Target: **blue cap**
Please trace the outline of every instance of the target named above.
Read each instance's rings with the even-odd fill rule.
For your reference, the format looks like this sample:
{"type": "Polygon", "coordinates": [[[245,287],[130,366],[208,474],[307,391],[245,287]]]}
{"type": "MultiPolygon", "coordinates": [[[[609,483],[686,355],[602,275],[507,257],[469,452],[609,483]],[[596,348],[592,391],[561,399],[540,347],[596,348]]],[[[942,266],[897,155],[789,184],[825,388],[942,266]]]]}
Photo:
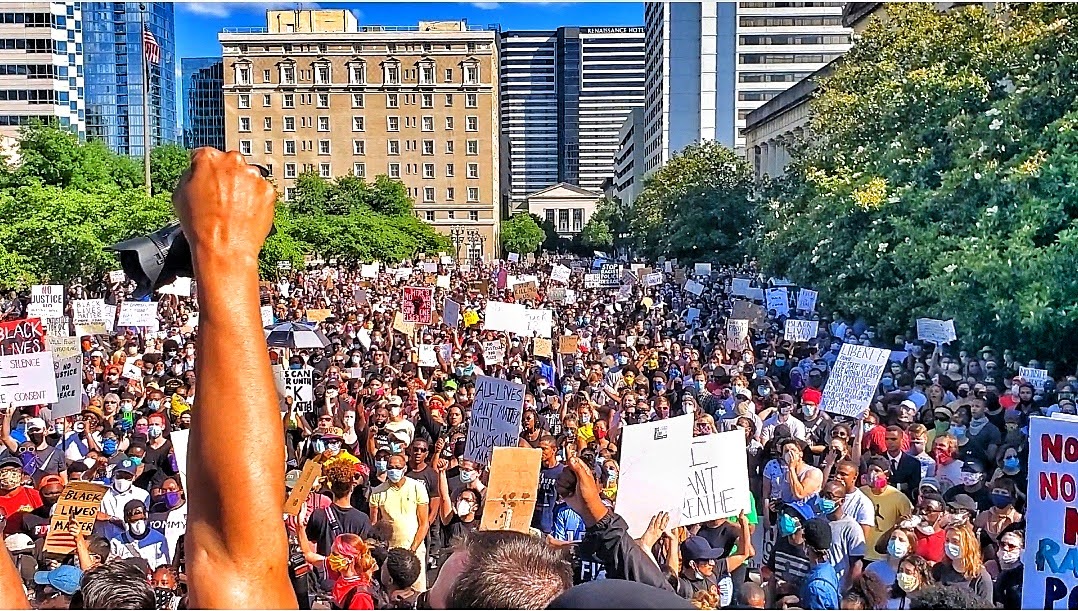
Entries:
{"type": "Polygon", "coordinates": [[[74,594],[79,588],[82,575],[82,571],[71,565],[61,565],[50,571],[39,571],[34,574],[34,580],[37,585],[48,585],[61,592],[69,596],[74,594]]]}
{"type": "Polygon", "coordinates": [[[712,548],[709,542],[704,538],[700,536],[694,536],[687,539],[681,546],[682,558],[685,560],[699,560],[716,559],[721,558],[724,554],[724,550],[712,548]]]}
{"type": "Polygon", "coordinates": [[[124,472],[133,475],[137,472],[137,466],[132,460],[128,458],[121,461],[115,465],[113,472],[115,473],[124,472]]]}

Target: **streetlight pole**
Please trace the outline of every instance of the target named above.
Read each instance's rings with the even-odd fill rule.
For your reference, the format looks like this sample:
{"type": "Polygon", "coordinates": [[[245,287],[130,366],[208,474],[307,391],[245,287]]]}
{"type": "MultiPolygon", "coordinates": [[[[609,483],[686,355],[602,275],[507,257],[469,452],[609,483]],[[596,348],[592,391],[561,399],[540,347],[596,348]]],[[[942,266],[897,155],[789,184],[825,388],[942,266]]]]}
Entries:
{"type": "Polygon", "coordinates": [[[144,179],[147,197],[152,195],[150,160],[150,149],[151,145],[149,100],[150,90],[149,80],[150,74],[149,61],[147,54],[145,35],[146,29],[146,4],[139,3],[140,19],[139,44],[143,74],[142,83],[143,113],[143,143],[144,179]]]}
{"type": "Polygon", "coordinates": [[[455,247],[455,259],[460,260],[460,250],[465,238],[465,230],[461,227],[453,227],[450,231],[451,240],[455,247]]]}

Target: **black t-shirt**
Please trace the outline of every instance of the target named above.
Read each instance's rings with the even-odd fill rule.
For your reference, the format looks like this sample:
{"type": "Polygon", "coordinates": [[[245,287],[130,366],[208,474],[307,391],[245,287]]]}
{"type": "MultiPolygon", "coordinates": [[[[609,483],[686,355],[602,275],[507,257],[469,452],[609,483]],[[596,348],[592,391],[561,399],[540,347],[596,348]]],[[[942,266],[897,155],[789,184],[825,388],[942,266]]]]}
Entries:
{"type": "Polygon", "coordinates": [[[705,526],[700,528],[698,535],[708,541],[709,545],[715,549],[723,550],[723,558],[729,556],[739,537],[739,528],[731,524],[727,521],[723,521],[719,526],[714,528],[705,526]]]}
{"type": "Polygon", "coordinates": [[[147,490],[160,485],[168,477],[176,475],[172,467],[169,455],[173,446],[171,441],[166,439],[164,444],[159,448],[154,448],[147,445],[143,463],[144,467],[143,472],[135,481],[135,485],[147,490]]]}
{"type": "Polygon", "coordinates": [[[23,514],[21,531],[29,536],[34,540],[43,539],[47,536],[50,526],[51,520],[50,515],[51,507],[41,506],[27,513],[23,514]]]}
{"type": "Polygon", "coordinates": [[[463,522],[458,515],[453,515],[450,522],[442,526],[443,544],[445,548],[452,549],[462,542],[467,535],[474,532],[478,529],[480,521],[477,517],[470,522],[463,522]]]}
{"type": "Polygon", "coordinates": [[[438,485],[439,477],[437,472],[428,465],[422,471],[409,470],[406,474],[407,477],[417,480],[423,483],[426,489],[429,498],[433,499],[438,497],[438,485]]]}
{"type": "Polygon", "coordinates": [[[337,535],[346,533],[355,534],[365,539],[375,537],[375,532],[367,515],[352,507],[343,508],[331,503],[327,508],[316,511],[311,515],[307,525],[306,532],[308,539],[315,543],[317,553],[324,556],[328,555],[333,541],[337,535]],[[337,528],[334,528],[333,523],[329,516],[330,511],[336,519],[337,528]]]}
{"type": "Polygon", "coordinates": [[[964,494],[972,498],[977,505],[978,512],[987,510],[992,507],[990,493],[987,486],[982,485],[979,490],[972,492],[967,491],[963,485],[956,485],[947,490],[944,494],[944,500],[949,503],[953,501],[957,495],[964,494]]]}

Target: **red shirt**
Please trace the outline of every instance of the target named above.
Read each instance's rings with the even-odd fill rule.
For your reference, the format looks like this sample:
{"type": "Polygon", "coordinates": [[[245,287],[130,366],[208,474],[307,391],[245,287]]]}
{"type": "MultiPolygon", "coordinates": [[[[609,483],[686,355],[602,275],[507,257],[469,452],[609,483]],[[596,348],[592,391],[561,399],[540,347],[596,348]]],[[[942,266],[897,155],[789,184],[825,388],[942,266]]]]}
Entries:
{"type": "Polygon", "coordinates": [[[14,534],[21,531],[23,519],[23,514],[42,506],[43,502],[37,490],[21,486],[9,493],[0,495],[0,513],[4,514],[7,518],[4,535],[14,534]]]}
{"type": "Polygon", "coordinates": [[[934,563],[941,562],[945,558],[944,545],[946,541],[946,530],[941,530],[931,535],[925,535],[918,531],[915,532],[916,542],[916,554],[928,561],[934,563]]]}
{"type": "Polygon", "coordinates": [[[332,598],[339,608],[357,610],[374,610],[374,601],[370,591],[370,584],[368,580],[361,577],[339,577],[332,587],[332,598]],[[355,589],[355,593],[349,597],[349,592],[355,589]],[[343,605],[347,600],[347,606],[343,605]]]}

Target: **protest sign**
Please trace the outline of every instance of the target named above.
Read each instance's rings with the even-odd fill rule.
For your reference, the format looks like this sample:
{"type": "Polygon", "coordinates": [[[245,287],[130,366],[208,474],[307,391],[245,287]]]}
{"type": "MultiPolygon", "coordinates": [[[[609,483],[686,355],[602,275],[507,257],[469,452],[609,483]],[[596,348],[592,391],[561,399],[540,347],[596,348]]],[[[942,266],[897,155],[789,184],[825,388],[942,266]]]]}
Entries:
{"type": "Polygon", "coordinates": [[[1045,384],[1049,377],[1048,371],[1044,369],[1039,369],[1024,367],[1019,367],[1019,377],[1033,386],[1039,392],[1043,392],[1045,384]]]}
{"type": "Polygon", "coordinates": [[[566,287],[550,287],[547,292],[547,297],[552,301],[560,303],[565,302],[567,295],[567,291],[566,287]]]}
{"type": "Polygon", "coordinates": [[[439,254],[439,260],[442,266],[449,266],[453,264],[453,260],[450,256],[439,254]]]}
{"type": "Polygon", "coordinates": [[[745,435],[739,429],[726,432],[692,438],[690,449],[690,461],[684,500],[681,511],[681,527],[698,523],[737,515],[743,510],[748,514],[750,510],[750,499],[745,435]]]}
{"type": "Polygon", "coordinates": [[[753,292],[751,285],[751,279],[745,278],[733,278],[731,282],[731,287],[730,291],[732,295],[749,297],[753,292]]]}
{"type": "Polygon", "coordinates": [[[103,299],[83,299],[83,300],[73,300],[73,324],[80,325],[99,323],[104,322],[106,317],[105,308],[105,303],[103,299]]]}
{"type": "Polygon", "coordinates": [[[479,321],[479,315],[475,310],[469,309],[464,312],[462,317],[465,327],[470,327],[477,324],[479,321]]]}
{"type": "Polygon", "coordinates": [[[52,353],[46,351],[30,354],[0,355],[0,405],[11,404],[16,407],[49,403],[55,403],[57,399],[55,379],[55,371],[52,353]]]}
{"type": "Polygon", "coordinates": [[[1025,515],[1037,518],[1026,521],[1026,528],[1021,609],[1076,609],[1078,598],[1078,508],[1075,501],[1078,487],[1078,421],[1034,416],[1029,420],[1029,441],[1027,507],[1025,515]]]}
{"type": "Polygon", "coordinates": [[[890,350],[870,347],[847,343],[843,344],[824,388],[820,408],[828,412],[855,418],[861,416],[868,408],[879,383],[883,368],[888,363],[890,350]]]}
{"type": "Polygon", "coordinates": [[[437,350],[435,346],[431,344],[420,344],[418,347],[418,365],[426,367],[438,367],[439,364],[437,356],[437,350]]]}
{"type": "Polygon", "coordinates": [[[550,278],[552,281],[564,284],[568,284],[571,276],[571,269],[559,264],[555,264],[551,271],[550,278]]]}
{"type": "Polygon", "coordinates": [[[743,351],[748,349],[749,345],[749,321],[742,319],[728,319],[726,329],[726,346],[727,350],[734,350],[743,351]]]}
{"type": "Polygon", "coordinates": [[[450,283],[451,279],[449,275],[438,275],[435,282],[435,287],[446,289],[450,289],[450,283]]]}
{"type": "Polygon", "coordinates": [[[803,312],[808,313],[814,312],[818,295],[817,291],[811,290],[812,289],[801,288],[798,293],[797,302],[797,309],[803,312]]]}
{"type": "Polygon", "coordinates": [[[624,284],[619,287],[618,293],[616,297],[616,301],[621,302],[627,301],[631,298],[632,294],[632,284],[624,284]]]}
{"type": "Polygon", "coordinates": [[[534,337],[534,354],[539,357],[553,358],[552,341],[549,339],[542,337],[534,337]]]}
{"type": "Polygon", "coordinates": [[[291,397],[295,411],[301,414],[313,414],[315,410],[313,398],[313,369],[304,368],[294,370],[285,368],[282,372],[285,385],[285,397],[291,397]]]}
{"type": "Polygon", "coordinates": [[[489,479],[484,495],[482,517],[479,530],[496,530],[529,533],[537,499],[541,466],[542,449],[534,448],[508,447],[493,447],[489,479]]]}
{"type": "Polygon", "coordinates": [[[451,328],[457,328],[460,320],[461,308],[460,304],[448,298],[444,300],[443,309],[443,322],[451,328]]]}
{"type": "Polygon", "coordinates": [[[788,293],[786,287],[778,287],[765,290],[766,304],[767,311],[774,311],[779,315],[784,316],[789,314],[789,308],[788,293]]]}
{"type": "Polygon", "coordinates": [[[264,306],[260,306],[260,315],[262,326],[265,327],[270,326],[274,324],[274,320],[273,307],[268,305],[264,306]]]}
{"type": "Polygon", "coordinates": [[[280,260],[276,262],[276,269],[283,271],[290,271],[292,268],[292,262],[288,260],[280,260]]]}
{"type": "Polygon", "coordinates": [[[413,336],[415,332],[415,323],[411,322],[405,322],[403,312],[396,312],[395,317],[394,315],[393,329],[408,336],[413,336]]]}
{"type": "Polygon", "coordinates": [[[321,323],[333,316],[332,310],[328,309],[306,309],[306,318],[308,322],[321,323]]]}
{"type": "Polygon", "coordinates": [[[605,288],[612,288],[621,285],[621,275],[620,266],[615,263],[604,263],[600,266],[599,273],[599,286],[605,288]]]}
{"type": "Polygon", "coordinates": [[[577,298],[576,291],[572,289],[565,289],[565,303],[568,305],[575,305],[577,302],[577,298]]]}
{"type": "Polygon", "coordinates": [[[181,486],[186,490],[188,484],[186,479],[187,475],[189,430],[185,429],[183,430],[173,430],[170,435],[170,440],[172,444],[181,486]]]}
{"type": "Polygon", "coordinates": [[[686,281],[684,286],[684,290],[697,296],[700,296],[704,290],[704,285],[701,283],[690,279],[686,281]]]}
{"type": "Polygon", "coordinates": [[[588,273],[584,275],[584,288],[586,289],[599,288],[601,283],[600,274],[596,273],[588,273]]]}
{"type": "Polygon", "coordinates": [[[529,336],[536,335],[540,337],[550,338],[552,333],[553,325],[553,311],[549,309],[526,309],[525,313],[527,328],[527,333],[529,336]]]}
{"type": "Polygon", "coordinates": [[[172,283],[157,289],[157,293],[177,296],[188,297],[192,296],[192,278],[181,277],[177,277],[172,283]]]}
{"type": "Polygon", "coordinates": [[[41,318],[57,318],[64,315],[64,287],[61,285],[33,285],[31,288],[31,296],[29,306],[34,306],[35,314],[41,318]]]}
{"type": "Polygon", "coordinates": [[[559,354],[576,354],[578,350],[579,338],[573,335],[563,335],[559,337],[559,354]]]}
{"type": "Polygon", "coordinates": [[[7,355],[30,354],[45,351],[46,347],[44,330],[40,319],[30,318],[0,323],[0,355],[7,355]]]}
{"type": "Polygon", "coordinates": [[[142,380],[142,372],[141,368],[138,364],[138,361],[141,360],[141,356],[126,356],[121,373],[121,378],[132,380],[142,380]]]}
{"type": "Polygon", "coordinates": [[[484,365],[488,366],[502,363],[504,352],[504,345],[499,341],[485,341],[483,344],[483,351],[484,365]]]}
{"type": "Polygon", "coordinates": [[[662,284],[664,276],[662,272],[654,272],[644,276],[644,283],[646,287],[652,287],[657,286],[662,284]]]}
{"type": "Polygon", "coordinates": [[[369,304],[367,293],[366,289],[356,287],[353,292],[353,298],[356,306],[359,307],[369,304]]]}
{"type": "Polygon", "coordinates": [[[687,309],[685,316],[685,320],[686,324],[691,325],[699,319],[700,312],[699,308],[691,307],[687,309]]]}
{"type": "Polygon", "coordinates": [[[483,465],[490,465],[494,447],[515,447],[518,443],[525,388],[522,384],[518,384],[505,380],[478,375],[475,385],[475,397],[473,401],[465,448],[465,458],[483,465]]]}
{"type": "Polygon", "coordinates": [[[71,335],[70,328],[70,317],[64,316],[45,319],[43,321],[46,336],[57,337],[67,337],[71,335]]]}
{"type": "Polygon", "coordinates": [[[625,426],[622,430],[622,456],[615,510],[628,524],[628,532],[634,539],[642,535],[654,515],[663,511],[670,513],[669,527],[678,527],[686,491],[686,483],[690,468],[690,449],[692,442],[693,415],[687,414],[673,418],[625,426]]]}
{"type": "Polygon", "coordinates": [[[760,305],[748,301],[740,300],[733,300],[732,305],[731,318],[748,320],[751,328],[764,329],[768,328],[767,314],[766,310],[760,305]]]}
{"type": "Polygon", "coordinates": [[[697,262],[694,266],[694,275],[700,277],[707,277],[711,275],[712,269],[711,263],[707,263],[697,262]]]}
{"type": "Polygon", "coordinates": [[[402,298],[401,309],[404,314],[404,321],[427,325],[432,324],[433,316],[433,288],[427,287],[404,287],[402,291],[402,298]]]}
{"type": "Polygon", "coordinates": [[[71,336],[65,337],[45,336],[47,350],[53,353],[55,359],[62,358],[66,358],[82,354],[81,345],[78,337],[71,336]]]}
{"type": "Polygon", "coordinates": [[[784,336],[784,340],[796,342],[806,342],[816,337],[818,333],[819,321],[807,321],[803,320],[787,319],[785,323],[784,336]]]}
{"type": "Polygon", "coordinates": [[[110,283],[120,283],[126,281],[126,276],[123,270],[114,270],[109,272],[108,277],[110,283]]]}
{"type": "Polygon", "coordinates": [[[512,263],[516,263],[519,262],[520,257],[518,253],[509,253],[508,256],[507,260],[512,263]]]}
{"type": "Polygon", "coordinates": [[[69,532],[68,524],[73,521],[78,525],[83,536],[87,539],[91,536],[101,502],[108,488],[104,485],[80,481],[72,481],[67,483],[54,507],[50,520],[50,527],[43,547],[43,551],[64,555],[74,552],[76,548],[75,539],[69,532]]]}
{"type": "Polygon", "coordinates": [[[531,300],[538,300],[539,298],[536,283],[528,281],[530,282],[521,282],[513,285],[513,292],[514,296],[518,301],[531,300]]]}
{"type": "Polygon", "coordinates": [[[955,330],[953,320],[940,320],[923,318],[916,319],[918,340],[927,341],[939,345],[943,345],[951,342],[957,339],[955,330]]]}
{"type": "Polygon", "coordinates": [[[64,417],[80,413],[82,408],[82,396],[83,356],[79,354],[62,358],[54,354],[54,373],[57,399],[52,406],[52,414],[54,418],[64,417]]]}
{"type": "Polygon", "coordinates": [[[321,464],[312,460],[307,460],[295,485],[289,494],[284,504],[283,513],[294,516],[298,514],[300,510],[306,501],[310,492],[318,478],[321,476],[322,468],[321,464]]]}
{"type": "Polygon", "coordinates": [[[528,335],[527,321],[525,313],[527,309],[523,304],[488,301],[486,305],[484,320],[484,328],[487,330],[513,332],[522,335],[528,335]]]}
{"type": "Polygon", "coordinates": [[[630,269],[622,271],[621,281],[623,286],[626,285],[632,285],[638,283],[639,281],[638,277],[635,271],[630,269]]]}
{"type": "Polygon", "coordinates": [[[124,301],[120,307],[119,318],[116,324],[121,327],[153,327],[157,325],[157,314],[158,302],[124,301]]]}
{"type": "Polygon", "coordinates": [[[361,267],[361,277],[366,278],[377,278],[379,271],[379,264],[378,262],[370,264],[363,264],[361,267]]]}
{"type": "Polygon", "coordinates": [[[425,273],[432,274],[436,274],[438,270],[438,262],[423,262],[421,267],[425,273]]]}

